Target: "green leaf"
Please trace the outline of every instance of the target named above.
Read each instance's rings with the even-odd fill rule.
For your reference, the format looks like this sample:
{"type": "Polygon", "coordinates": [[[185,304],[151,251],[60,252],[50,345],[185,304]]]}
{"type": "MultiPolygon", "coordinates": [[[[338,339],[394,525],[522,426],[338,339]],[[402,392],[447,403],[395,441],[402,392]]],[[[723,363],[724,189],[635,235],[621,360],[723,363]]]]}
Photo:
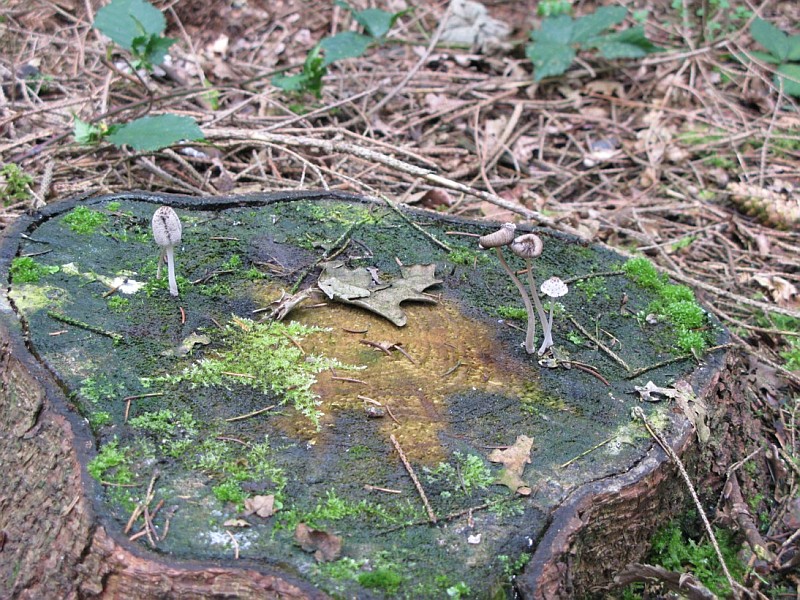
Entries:
{"type": "Polygon", "coordinates": [[[557,43],[537,42],[526,46],[526,55],[532,62],[534,66],[534,80],[539,81],[550,76],[555,76],[563,74],[569,67],[572,63],[576,55],[575,51],[571,46],[557,43]]]}
{"type": "Polygon", "coordinates": [[[139,36],[133,40],[131,52],[137,59],[136,67],[144,67],[149,69],[154,65],[158,65],[162,64],[169,48],[178,40],[170,38],[153,35],[148,36],[139,36]]]}
{"type": "Polygon", "coordinates": [[[109,136],[109,140],[119,147],[127,144],[137,151],[155,151],[172,145],[182,140],[198,140],[204,137],[202,132],[194,120],[190,117],[167,114],[140,118],[115,128],[109,136]]]}
{"type": "Polygon", "coordinates": [[[353,15],[356,21],[364,27],[368,34],[376,38],[381,38],[387,34],[401,13],[392,13],[379,9],[366,9],[366,10],[355,12],[353,15]]]}
{"type": "Polygon", "coordinates": [[[750,29],[751,34],[756,41],[782,62],[786,61],[789,55],[790,47],[789,37],[779,29],[770,23],[760,18],[756,18],[752,23],[750,29]]]}
{"type": "Polygon", "coordinates": [[[622,22],[627,14],[627,9],[619,6],[608,6],[599,8],[596,12],[580,18],[575,21],[571,40],[572,42],[581,44],[600,34],[607,29],[622,22]]]}
{"type": "MultiPolygon", "coordinates": [[[[753,50],[749,52],[750,56],[767,63],[779,65],[781,61],[773,55],[769,53],[761,51],[753,50]]],[[[743,64],[748,64],[750,61],[748,57],[744,55],[736,55],[741,60],[743,64]]]]}
{"type": "Polygon", "coordinates": [[[161,35],[166,27],[166,20],[160,11],[148,3],[141,0],[114,0],[97,12],[93,26],[126,50],[132,51],[134,39],[141,36],[161,35]]]}
{"type": "Polygon", "coordinates": [[[775,75],[775,81],[776,85],[780,85],[781,79],[783,82],[783,87],[784,93],[800,98],[800,64],[794,63],[786,63],[779,66],[775,75]]]}
{"type": "Polygon", "coordinates": [[[794,35],[789,38],[789,49],[787,57],[788,61],[800,61],[800,35],[794,35]]]}
{"type": "Polygon", "coordinates": [[[77,117],[74,117],[73,135],[78,144],[87,145],[95,143],[101,139],[103,135],[101,128],[96,125],[90,123],[82,120],[77,117]]]}
{"type": "Polygon", "coordinates": [[[569,15],[559,15],[559,16],[547,18],[542,23],[540,29],[531,32],[531,38],[536,42],[554,45],[558,44],[563,45],[567,45],[571,43],[573,38],[574,21],[569,15]]]}
{"type": "Polygon", "coordinates": [[[373,40],[370,36],[348,31],[337,34],[331,37],[324,38],[319,45],[325,52],[325,56],[323,64],[325,66],[337,61],[349,58],[361,57],[373,40]]]}
{"type": "Polygon", "coordinates": [[[638,26],[597,38],[593,41],[592,45],[598,49],[603,57],[607,59],[630,58],[639,58],[651,53],[662,51],[664,49],[656,46],[646,38],[643,26],[638,26]]]}
{"type": "Polygon", "coordinates": [[[272,78],[271,83],[275,86],[286,91],[295,93],[304,92],[312,92],[316,97],[320,97],[323,85],[322,79],[327,72],[323,58],[320,54],[320,48],[318,44],[309,52],[304,63],[303,71],[299,74],[289,76],[285,75],[278,75],[272,78]]]}

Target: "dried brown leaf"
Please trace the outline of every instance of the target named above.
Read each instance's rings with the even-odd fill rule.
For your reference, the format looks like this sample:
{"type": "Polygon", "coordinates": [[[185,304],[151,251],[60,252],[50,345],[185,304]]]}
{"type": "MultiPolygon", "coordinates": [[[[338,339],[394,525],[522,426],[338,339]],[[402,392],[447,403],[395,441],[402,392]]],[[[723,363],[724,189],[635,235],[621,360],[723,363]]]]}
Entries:
{"type": "Polygon", "coordinates": [[[504,450],[496,449],[488,456],[489,461],[503,464],[505,467],[498,476],[497,482],[522,495],[530,495],[530,489],[521,478],[526,464],[531,462],[530,455],[533,445],[533,439],[524,435],[519,435],[513,445],[504,450]]]}
{"type": "Polygon", "coordinates": [[[275,499],[273,494],[268,495],[257,495],[246,499],[244,504],[245,508],[244,516],[248,516],[254,514],[262,518],[267,518],[271,516],[275,513],[274,502],[275,499]]]}
{"type": "Polygon", "coordinates": [[[296,528],[295,533],[295,539],[304,551],[309,552],[314,552],[315,559],[319,562],[326,562],[335,560],[340,557],[342,546],[342,538],[322,530],[317,530],[310,527],[304,523],[299,523],[296,528]]]}

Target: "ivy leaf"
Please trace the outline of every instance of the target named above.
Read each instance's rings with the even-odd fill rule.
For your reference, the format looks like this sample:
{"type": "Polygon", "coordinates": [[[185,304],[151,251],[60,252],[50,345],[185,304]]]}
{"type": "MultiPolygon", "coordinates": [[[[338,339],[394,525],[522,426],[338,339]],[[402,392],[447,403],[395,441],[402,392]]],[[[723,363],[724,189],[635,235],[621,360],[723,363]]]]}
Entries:
{"type": "Polygon", "coordinates": [[[100,127],[91,123],[84,121],[77,117],[74,117],[73,134],[77,143],[83,145],[89,145],[97,142],[103,137],[103,133],[100,127]]]}
{"type": "Polygon", "coordinates": [[[609,28],[622,22],[627,14],[627,9],[620,6],[608,6],[599,8],[593,13],[575,20],[573,30],[571,42],[582,44],[590,40],[609,28]]]}
{"type": "Polygon", "coordinates": [[[782,79],[784,93],[794,96],[800,97],[800,64],[794,63],[786,63],[779,66],[775,75],[775,84],[779,86],[782,79]]]}
{"type": "Polygon", "coordinates": [[[365,268],[347,268],[340,262],[323,262],[323,270],[316,285],[332,300],[361,307],[387,319],[400,328],[406,324],[407,318],[400,305],[404,301],[412,301],[435,303],[430,297],[422,294],[423,290],[442,281],[435,279],[435,265],[415,265],[401,267],[401,277],[388,284],[375,285],[370,274],[365,268]]]}
{"type": "Polygon", "coordinates": [[[537,42],[526,47],[526,56],[530,59],[534,66],[534,77],[535,81],[539,81],[547,77],[559,75],[563,74],[569,67],[577,54],[571,46],[559,43],[537,42]]]}
{"type": "Polygon", "coordinates": [[[544,20],[540,28],[531,32],[531,37],[535,42],[556,45],[569,45],[573,40],[573,34],[575,21],[567,15],[560,15],[556,17],[551,17],[544,20]]]}
{"type": "Polygon", "coordinates": [[[760,18],[756,18],[751,24],[750,29],[751,34],[756,41],[782,62],[786,61],[789,55],[790,49],[790,41],[788,36],[779,29],[770,23],[760,18]]]}
{"type": "Polygon", "coordinates": [[[143,35],[148,37],[153,35],[158,36],[166,29],[166,21],[162,13],[150,4],[142,0],[114,0],[109,4],[97,11],[93,26],[117,44],[127,50],[132,52],[134,39],[143,35]]]}
{"type": "Polygon", "coordinates": [[[167,114],[148,117],[143,117],[117,127],[109,134],[109,140],[117,146],[130,145],[135,151],[155,151],[172,145],[182,140],[198,140],[204,137],[202,132],[194,120],[190,117],[167,114]]]}
{"type": "Polygon", "coordinates": [[[602,56],[607,59],[630,58],[640,58],[648,54],[664,50],[659,47],[646,38],[643,26],[637,26],[625,30],[606,35],[596,39],[591,45],[597,48],[602,56]]]}
{"type": "Polygon", "coordinates": [[[326,66],[339,60],[350,58],[356,58],[362,56],[368,47],[373,41],[373,37],[350,31],[346,31],[323,39],[319,45],[325,52],[323,65],[326,66]]]}

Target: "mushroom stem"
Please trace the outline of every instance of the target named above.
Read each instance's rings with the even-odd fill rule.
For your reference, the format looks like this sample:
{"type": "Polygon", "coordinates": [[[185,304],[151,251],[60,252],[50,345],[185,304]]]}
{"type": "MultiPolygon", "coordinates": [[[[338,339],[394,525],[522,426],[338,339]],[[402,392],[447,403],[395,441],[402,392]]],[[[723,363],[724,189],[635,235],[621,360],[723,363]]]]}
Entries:
{"type": "MultiPolygon", "coordinates": [[[[528,317],[525,345],[526,352],[531,355],[534,351],[534,344],[536,324],[536,318],[531,301],[523,285],[506,262],[504,258],[500,247],[495,248],[500,263],[502,267],[510,277],[515,284],[520,294],[526,309],[528,317]]],[[[538,304],[537,309],[542,305],[534,291],[534,298],[538,304]]],[[[540,314],[544,314],[542,309],[539,310],[540,314]]]]}
{"type": "Polygon", "coordinates": [[[544,327],[545,330],[544,335],[544,339],[542,344],[538,351],[538,354],[541,355],[550,347],[554,345],[554,342],[552,337],[553,315],[553,304],[551,300],[549,315],[549,321],[544,327]]]}
{"type": "Polygon", "coordinates": [[[165,251],[167,260],[168,274],[169,286],[170,294],[173,296],[178,296],[178,290],[175,273],[174,262],[174,247],[170,245],[171,246],[166,246],[165,251]]]}
{"type": "MultiPolygon", "coordinates": [[[[532,270],[532,260],[526,257],[527,279],[531,296],[542,325],[545,338],[542,346],[538,352],[539,355],[543,354],[547,347],[553,345],[552,338],[552,317],[549,323],[544,309],[537,292],[532,270]],[[548,340],[550,340],[549,345],[545,346],[548,340]]],[[[532,349],[528,352],[532,353],[532,349]]]]}

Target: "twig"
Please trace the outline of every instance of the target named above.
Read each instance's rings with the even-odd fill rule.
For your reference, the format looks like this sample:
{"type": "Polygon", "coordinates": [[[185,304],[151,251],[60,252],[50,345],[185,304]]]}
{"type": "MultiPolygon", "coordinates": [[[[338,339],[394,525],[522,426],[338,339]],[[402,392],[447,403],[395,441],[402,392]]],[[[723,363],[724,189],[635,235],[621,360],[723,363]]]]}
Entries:
{"type": "Polygon", "coordinates": [[[377,491],[394,494],[402,494],[402,490],[398,490],[369,485],[370,484],[365,484],[364,488],[368,491],[377,491]]]}
{"type": "Polygon", "coordinates": [[[226,529],[226,532],[229,536],[232,542],[234,549],[234,559],[239,559],[239,545],[236,539],[232,533],[231,532],[231,531],[226,529]]]}
{"type": "Polygon", "coordinates": [[[641,407],[635,406],[632,411],[633,415],[642,420],[648,432],[675,464],[679,471],[691,495],[719,561],[725,576],[729,584],[734,598],[740,598],[739,585],[731,576],[715,535],[702,504],[698,498],[697,493],[685,468],[682,462],[672,448],[660,434],[653,429],[641,407]]]}
{"type": "Polygon", "coordinates": [[[603,446],[613,440],[617,436],[611,436],[585,451],[564,463],[559,467],[563,469],[567,467],[576,461],[582,458],[603,446]]]}
{"type": "Polygon", "coordinates": [[[407,459],[399,443],[393,434],[391,434],[390,439],[398,453],[403,463],[419,494],[427,512],[430,522],[437,523],[437,518],[417,477],[411,465],[407,459]]]}
{"type": "Polygon", "coordinates": [[[570,315],[566,316],[574,326],[585,336],[595,344],[619,365],[623,367],[628,372],[632,371],[625,361],[601,342],[587,330],[577,321],[570,315]]]}
{"type": "Polygon", "coordinates": [[[46,312],[48,316],[54,319],[73,326],[110,338],[116,342],[120,342],[124,341],[124,336],[115,332],[109,331],[88,323],[83,322],[58,312],[50,310],[46,312]]]}
{"type": "Polygon", "coordinates": [[[250,413],[238,416],[225,419],[226,422],[232,422],[245,419],[274,409],[278,405],[270,405],[270,406],[254,411],[250,413]]]}

